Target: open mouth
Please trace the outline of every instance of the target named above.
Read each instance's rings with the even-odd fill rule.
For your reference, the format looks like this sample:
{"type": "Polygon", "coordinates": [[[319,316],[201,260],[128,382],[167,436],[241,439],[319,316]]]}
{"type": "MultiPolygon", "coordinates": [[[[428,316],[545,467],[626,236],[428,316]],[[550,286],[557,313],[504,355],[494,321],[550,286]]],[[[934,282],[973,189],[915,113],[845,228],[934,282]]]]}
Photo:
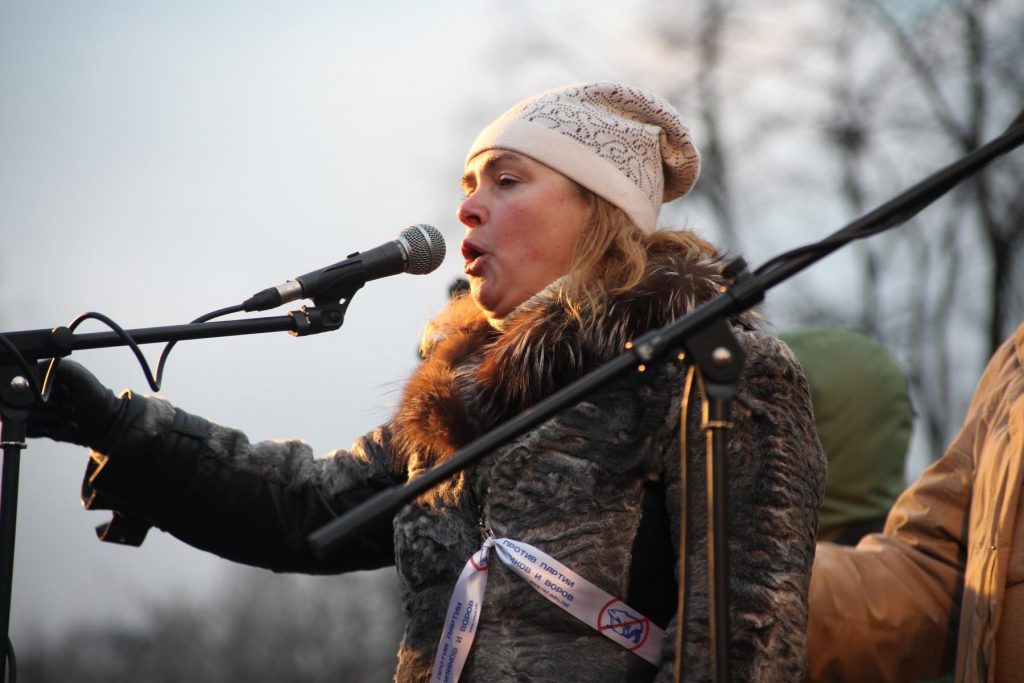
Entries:
{"type": "Polygon", "coordinates": [[[486,257],[486,253],[474,244],[468,241],[464,241],[461,246],[461,252],[465,260],[464,271],[467,275],[477,275],[484,259],[486,257]]]}

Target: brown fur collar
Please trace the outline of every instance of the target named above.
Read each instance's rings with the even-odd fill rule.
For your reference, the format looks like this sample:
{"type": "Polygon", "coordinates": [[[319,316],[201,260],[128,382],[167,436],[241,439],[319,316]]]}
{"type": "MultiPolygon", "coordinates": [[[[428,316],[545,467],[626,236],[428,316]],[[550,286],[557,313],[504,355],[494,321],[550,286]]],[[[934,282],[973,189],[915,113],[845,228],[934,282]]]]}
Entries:
{"type": "Polygon", "coordinates": [[[457,299],[430,325],[432,340],[425,359],[406,386],[392,425],[399,451],[407,457],[417,454],[418,464],[431,465],[441,461],[477,437],[622,352],[625,343],[650,330],[665,325],[719,293],[723,282],[720,259],[675,250],[650,254],[647,275],[639,285],[626,293],[611,295],[600,293],[597,306],[574,313],[569,303],[559,296],[538,296],[530,299],[505,319],[502,332],[493,329],[468,295],[457,299]]]}

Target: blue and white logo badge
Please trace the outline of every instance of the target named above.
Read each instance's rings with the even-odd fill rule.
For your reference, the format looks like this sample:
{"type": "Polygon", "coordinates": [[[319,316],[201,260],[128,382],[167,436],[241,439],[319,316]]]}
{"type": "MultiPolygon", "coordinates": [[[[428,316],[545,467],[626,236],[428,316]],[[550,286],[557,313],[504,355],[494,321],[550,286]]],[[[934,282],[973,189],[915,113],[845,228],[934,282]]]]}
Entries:
{"type": "Polygon", "coordinates": [[[628,649],[633,650],[638,649],[644,645],[651,631],[649,620],[644,616],[634,611],[618,599],[613,599],[604,605],[600,611],[598,617],[597,630],[608,636],[625,642],[621,643],[628,649]]]}

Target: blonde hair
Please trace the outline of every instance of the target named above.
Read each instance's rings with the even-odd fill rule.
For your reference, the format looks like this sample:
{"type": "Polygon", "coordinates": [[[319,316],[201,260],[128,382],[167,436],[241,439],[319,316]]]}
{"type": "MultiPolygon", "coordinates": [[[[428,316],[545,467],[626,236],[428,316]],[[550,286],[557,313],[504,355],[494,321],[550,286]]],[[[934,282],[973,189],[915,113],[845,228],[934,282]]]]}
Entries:
{"type": "Polygon", "coordinates": [[[605,199],[581,187],[580,191],[589,199],[591,210],[589,219],[577,242],[562,292],[563,299],[574,314],[579,315],[582,308],[593,310],[603,296],[623,294],[639,285],[646,274],[649,256],[657,253],[687,251],[695,251],[709,257],[717,255],[719,250],[690,230],[670,231],[645,231],[630,220],[623,211],[605,199]]]}

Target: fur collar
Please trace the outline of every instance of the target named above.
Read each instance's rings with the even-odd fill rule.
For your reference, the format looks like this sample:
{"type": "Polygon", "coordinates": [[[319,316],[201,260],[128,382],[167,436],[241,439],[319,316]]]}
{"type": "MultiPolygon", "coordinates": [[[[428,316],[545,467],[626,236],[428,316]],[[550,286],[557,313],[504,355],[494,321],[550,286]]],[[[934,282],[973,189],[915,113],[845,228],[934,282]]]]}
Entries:
{"type": "Polygon", "coordinates": [[[622,352],[626,342],[654,328],[664,326],[720,292],[725,281],[721,275],[723,261],[696,252],[674,249],[650,253],[647,274],[637,287],[620,294],[599,293],[596,306],[580,309],[560,294],[533,297],[504,319],[501,331],[492,327],[467,294],[454,300],[428,327],[425,359],[406,385],[392,425],[399,452],[423,465],[435,465],[481,435],[622,352]]]}

